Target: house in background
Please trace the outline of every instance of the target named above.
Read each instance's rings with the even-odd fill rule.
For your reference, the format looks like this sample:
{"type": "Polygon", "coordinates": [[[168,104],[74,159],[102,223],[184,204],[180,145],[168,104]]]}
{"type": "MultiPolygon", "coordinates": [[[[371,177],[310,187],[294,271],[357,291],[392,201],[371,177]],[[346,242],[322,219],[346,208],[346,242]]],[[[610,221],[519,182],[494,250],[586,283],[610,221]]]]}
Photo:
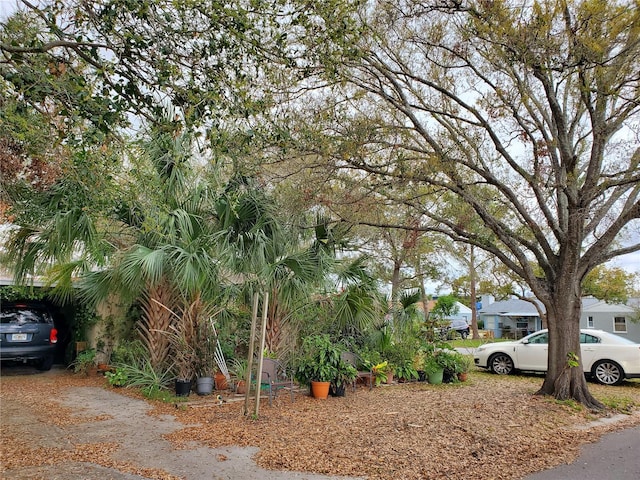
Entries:
{"type": "MultiPolygon", "coordinates": [[[[456,305],[458,311],[451,315],[446,316],[444,319],[447,320],[464,320],[467,324],[471,325],[472,316],[472,312],[471,308],[470,308],[458,301],[457,300],[456,305]]],[[[438,297],[434,296],[427,304],[428,311],[431,312],[435,306],[437,302],[438,297]]]]}
{"type": "MultiPolygon", "coordinates": [[[[478,320],[484,322],[484,329],[492,331],[495,338],[507,338],[518,339],[530,333],[546,327],[534,304],[528,301],[514,298],[502,301],[495,301],[492,295],[483,295],[478,311],[478,320]]],[[[593,328],[616,334],[629,339],[640,344],[640,299],[632,299],[626,304],[610,304],[592,297],[583,297],[582,302],[582,310],[580,324],[580,328],[593,328]]],[[[544,316],[545,307],[539,304],[544,316]]]]}
{"type": "MultiPolygon", "coordinates": [[[[492,295],[483,295],[478,310],[478,320],[483,322],[484,326],[484,330],[492,331],[494,338],[505,338],[518,339],[530,333],[534,332],[543,328],[542,319],[536,307],[532,302],[514,298],[502,301],[496,301],[492,295]]],[[[544,306],[539,304],[544,314],[544,306]]]]}
{"type": "Polygon", "coordinates": [[[631,299],[626,304],[611,304],[596,299],[592,297],[587,297],[583,299],[583,305],[580,324],[580,328],[592,328],[607,331],[629,339],[640,344],[640,299],[631,299]]]}

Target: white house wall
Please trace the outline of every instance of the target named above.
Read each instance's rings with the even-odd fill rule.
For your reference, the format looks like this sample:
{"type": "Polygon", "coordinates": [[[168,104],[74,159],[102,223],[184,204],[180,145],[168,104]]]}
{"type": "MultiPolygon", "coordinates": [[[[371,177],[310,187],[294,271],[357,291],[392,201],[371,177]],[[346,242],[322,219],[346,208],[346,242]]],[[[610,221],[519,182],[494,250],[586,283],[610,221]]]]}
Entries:
{"type": "Polygon", "coordinates": [[[445,317],[448,320],[465,320],[469,324],[471,323],[472,311],[470,308],[459,302],[455,302],[458,308],[458,313],[445,317]]]}

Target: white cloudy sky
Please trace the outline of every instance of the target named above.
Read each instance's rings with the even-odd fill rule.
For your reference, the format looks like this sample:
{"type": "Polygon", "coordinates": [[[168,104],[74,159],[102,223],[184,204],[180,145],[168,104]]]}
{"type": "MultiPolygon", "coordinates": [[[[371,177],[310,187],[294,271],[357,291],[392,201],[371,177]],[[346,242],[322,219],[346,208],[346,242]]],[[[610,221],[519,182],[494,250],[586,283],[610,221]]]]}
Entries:
{"type": "Polygon", "coordinates": [[[16,7],[16,0],[0,0],[0,20],[1,20],[7,17],[10,13],[14,11],[16,7]]]}

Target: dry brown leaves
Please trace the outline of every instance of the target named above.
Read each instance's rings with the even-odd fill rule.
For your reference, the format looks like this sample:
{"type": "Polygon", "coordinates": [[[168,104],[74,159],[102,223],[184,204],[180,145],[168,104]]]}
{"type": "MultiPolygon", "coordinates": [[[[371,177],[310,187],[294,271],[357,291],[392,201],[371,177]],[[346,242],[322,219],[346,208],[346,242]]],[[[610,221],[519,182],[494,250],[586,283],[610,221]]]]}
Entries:
{"type": "MultiPolygon", "coordinates": [[[[518,479],[529,473],[573,460],[582,444],[595,440],[607,430],[640,424],[640,417],[637,413],[614,425],[583,430],[574,427],[588,424],[597,418],[596,414],[533,395],[542,382],[540,377],[500,377],[474,371],[469,381],[461,384],[433,386],[418,383],[377,387],[372,391],[363,388],[342,398],[316,400],[299,393],[292,404],[288,394],[282,392],[271,407],[263,399],[258,418],[242,415],[243,402],[227,397],[227,403],[218,406],[210,397],[191,396],[186,404],[153,403],[153,413],[174,415],[186,428],[167,436],[178,448],[193,448],[195,441],[213,447],[231,445],[260,447],[257,462],[264,468],[315,472],[324,474],[365,476],[371,479],[518,479]]],[[[104,380],[61,374],[49,383],[37,376],[2,379],[2,397],[22,395],[26,404],[48,412],[39,417],[40,421],[64,427],[67,422],[91,421],[91,417],[76,418],[54,401],[58,393],[75,385],[104,384],[104,380]],[[28,388],[21,388],[32,380],[28,388]]],[[[133,473],[138,472],[133,465],[116,464],[109,458],[109,444],[104,451],[93,445],[77,445],[74,450],[55,455],[56,460],[89,458],[96,463],[133,473]]],[[[633,381],[619,387],[589,386],[598,398],[640,405],[640,381],[633,381]]],[[[42,458],[42,454],[24,445],[19,440],[3,434],[2,453],[3,463],[9,458],[42,458]]],[[[143,472],[147,478],[170,479],[164,471],[143,472]]],[[[124,389],[117,392],[139,397],[136,393],[124,389]]]]}

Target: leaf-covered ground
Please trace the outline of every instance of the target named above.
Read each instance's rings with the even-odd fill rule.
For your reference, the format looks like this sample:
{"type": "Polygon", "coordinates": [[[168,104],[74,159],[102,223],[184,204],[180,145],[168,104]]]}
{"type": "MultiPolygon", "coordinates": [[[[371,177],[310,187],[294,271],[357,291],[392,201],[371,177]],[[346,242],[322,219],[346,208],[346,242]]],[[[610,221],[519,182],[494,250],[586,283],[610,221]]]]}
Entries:
{"type": "MultiPolygon", "coordinates": [[[[594,441],[607,431],[640,424],[640,381],[635,380],[618,387],[606,387],[590,384],[590,390],[602,401],[617,408],[613,411],[597,414],[568,403],[560,404],[552,399],[533,395],[542,383],[541,377],[501,377],[473,371],[468,382],[448,385],[400,384],[378,387],[370,391],[363,387],[345,397],[316,400],[299,391],[292,403],[288,394],[281,391],[272,407],[265,398],[261,401],[259,415],[255,418],[253,402],[249,406],[249,415],[242,415],[244,401],[224,391],[224,402],[220,406],[212,396],[200,397],[192,394],[186,403],[152,402],[152,415],[170,414],[184,424],[184,429],[167,436],[177,448],[194,448],[197,442],[213,447],[231,445],[260,447],[257,462],[265,468],[384,479],[518,479],[529,473],[574,460],[583,443],[594,441]],[[608,424],[595,422],[602,417],[614,415],[625,412],[622,420],[608,424]]],[[[38,421],[60,429],[70,423],[93,421],[90,412],[80,418],[55,400],[66,389],[81,385],[105,385],[103,377],[86,378],[63,372],[55,375],[4,376],[0,381],[0,399],[19,398],[22,404],[39,412],[38,421]]],[[[3,469],[21,466],[21,458],[27,458],[30,466],[34,457],[46,462],[82,459],[85,454],[91,462],[113,467],[114,463],[109,454],[114,445],[79,445],[62,455],[38,455],[38,447],[3,430],[1,447],[3,469]]],[[[150,478],[167,478],[160,472],[138,472],[150,478]]],[[[121,471],[136,472],[135,465],[116,465],[121,471]]],[[[134,390],[118,389],[118,393],[142,398],[134,390]]]]}

